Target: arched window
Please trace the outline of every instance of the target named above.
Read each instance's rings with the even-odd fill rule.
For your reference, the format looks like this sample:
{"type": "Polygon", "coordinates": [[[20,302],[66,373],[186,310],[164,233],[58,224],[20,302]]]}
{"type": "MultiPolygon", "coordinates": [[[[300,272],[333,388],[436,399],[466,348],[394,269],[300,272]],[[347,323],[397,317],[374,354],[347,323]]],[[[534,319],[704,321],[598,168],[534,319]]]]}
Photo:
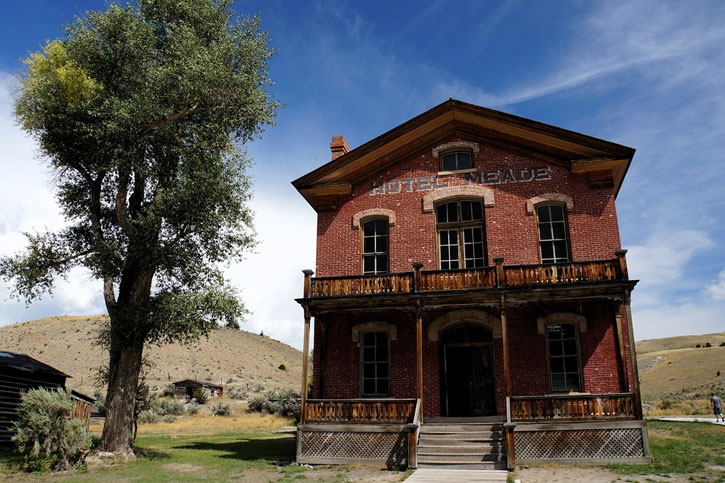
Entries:
{"type": "Polygon", "coordinates": [[[361,395],[365,397],[371,397],[388,396],[390,393],[390,357],[389,334],[385,331],[373,331],[362,334],[361,353],[361,395]]]}
{"type": "Polygon", "coordinates": [[[388,223],[388,219],[371,219],[362,223],[362,262],[363,274],[380,274],[389,272],[388,223]]]}
{"type": "Polygon", "coordinates": [[[570,254],[568,237],[567,233],[566,212],[565,206],[561,204],[544,204],[536,207],[541,260],[542,264],[546,264],[566,262],[570,261],[570,254]]]}
{"type": "Polygon", "coordinates": [[[457,151],[453,152],[449,152],[441,155],[441,171],[452,171],[465,169],[469,169],[473,167],[471,152],[465,151],[457,151]]]}
{"type": "Polygon", "coordinates": [[[439,255],[439,269],[446,270],[464,268],[477,268],[484,267],[486,263],[484,228],[484,211],[482,202],[473,200],[459,200],[439,204],[436,208],[436,215],[439,255]]]}
{"type": "Polygon", "coordinates": [[[547,351],[552,392],[559,392],[580,391],[582,387],[577,326],[569,323],[561,324],[551,324],[546,327],[547,351]]]}

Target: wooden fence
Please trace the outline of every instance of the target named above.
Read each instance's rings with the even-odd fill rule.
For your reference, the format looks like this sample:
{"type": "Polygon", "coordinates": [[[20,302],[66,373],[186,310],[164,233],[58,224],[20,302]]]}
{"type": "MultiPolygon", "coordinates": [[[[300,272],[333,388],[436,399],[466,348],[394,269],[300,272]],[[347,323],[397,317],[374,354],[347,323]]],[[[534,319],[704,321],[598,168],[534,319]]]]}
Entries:
{"type": "Polygon", "coordinates": [[[515,422],[531,422],[553,420],[572,420],[617,419],[635,419],[636,414],[634,393],[623,393],[619,394],[581,395],[567,395],[524,397],[511,397],[511,419],[515,422]]]}
{"type": "Polygon", "coordinates": [[[369,424],[404,424],[412,422],[414,418],[416,399],[374,400],[367,399],[335,400],[327,400],[311,399],[306,401],[304,423],[346,423],[369,424]]]}

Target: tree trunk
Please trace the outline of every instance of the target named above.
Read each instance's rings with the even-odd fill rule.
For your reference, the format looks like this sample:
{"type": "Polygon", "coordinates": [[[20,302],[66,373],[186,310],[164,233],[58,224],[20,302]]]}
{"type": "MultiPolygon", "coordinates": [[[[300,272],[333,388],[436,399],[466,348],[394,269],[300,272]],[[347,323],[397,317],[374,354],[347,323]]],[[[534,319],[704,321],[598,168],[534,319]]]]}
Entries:
{"type": "Polygon", "coordinates": [[[99,450],[121,454],[132,454],[134,409],[140,371],[142,363],[143,342],[136,344],[128,345],[117,348],[112,348],[110,352],[109,379],[107,397],[106,416],[99,450]]]}

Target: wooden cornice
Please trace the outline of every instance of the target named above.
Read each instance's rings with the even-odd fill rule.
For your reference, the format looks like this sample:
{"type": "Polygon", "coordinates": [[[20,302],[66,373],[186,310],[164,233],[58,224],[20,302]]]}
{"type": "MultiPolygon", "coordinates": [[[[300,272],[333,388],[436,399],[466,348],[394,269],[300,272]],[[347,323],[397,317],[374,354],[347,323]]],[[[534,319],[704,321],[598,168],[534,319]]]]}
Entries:
{"type": "Polygon", "coordinates": [[[596,180],[592,186],[603,186],[608,183],[613,188],[616,195],[636,150],[625,146],[546,124],[456,100],[450,99],[411,119],[303,176],[292,182],[313,207],[318,208],[316,201],[349,194],[356,183],[388,166],[397,162],[403,157],[454,134],[548,162],[568,167],[574,173],[585,174],[592,180],[596,180]]]}

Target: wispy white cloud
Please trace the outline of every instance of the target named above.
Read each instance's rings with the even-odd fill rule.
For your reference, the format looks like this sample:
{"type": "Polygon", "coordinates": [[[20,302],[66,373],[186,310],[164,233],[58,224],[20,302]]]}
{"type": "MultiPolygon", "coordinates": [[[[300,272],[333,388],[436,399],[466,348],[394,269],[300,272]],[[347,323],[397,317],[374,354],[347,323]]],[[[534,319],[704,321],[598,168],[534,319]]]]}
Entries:
{"type": "Polygon", "coordinates": [[[717,280],[710,284],[706,288],[706,293],[715,300],[721,301],[725,301],[725,268],[718,275],[717,280]]]}

